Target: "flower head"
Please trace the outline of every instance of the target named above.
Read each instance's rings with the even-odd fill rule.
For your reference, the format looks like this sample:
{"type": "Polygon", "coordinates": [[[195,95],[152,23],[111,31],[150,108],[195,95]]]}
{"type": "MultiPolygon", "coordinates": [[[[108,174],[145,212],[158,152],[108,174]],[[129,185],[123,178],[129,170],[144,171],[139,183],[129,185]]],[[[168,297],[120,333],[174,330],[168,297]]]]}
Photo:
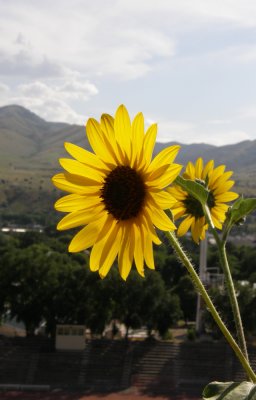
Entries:
{"type": "Polygon", "coordinates": [[[60,159],[60,164],[67,171],[53,176],[53,182],[55,186],[70,193],[56,202],[55,208],[60,211],[69,213],[59,222],[57,229],[63,230],[80,226],[83,228],[74,236],[69,246],[69,252],[78,252],[91,247],[90,262],[90,270],[95,271],[99,270],[100,277],[105,277],[117,256],[119,270],[123,279],[127,278],[134,260],[139,275],[144,276],[144,262],[149,268],[154,269],[154,260],[152,243],[160,244],[155,228],[165,231],[175,229],[174,225],[164,211],[170,208],[173,203],[173,197],[164,189],[170,185],[180,172],[181,166],[173,162],[179,150],[179,146],[172,146],[162,150],[152,161],[152,155],[156,138],[157,126],[152,124],[144,134],[144,121],[143,114],[139,113],[131,123],[128,112],[122,104],[117,110],[115,118],[104,113],[99,122],[91,118],[87,121],[86,130],[87,136],[93,152],[88,151],[71,143],[65,143],[66,151],[75,159],[60,159]]]}
{"type": "MultiPolygon", "coordinates": [[[[195,164],[189,162],[183,175],[184,179],[189,179],[198,182],[209,190],[209,193],[207,201],[208,208],[209,208],[212,220],[216,228],[221,229],[226,217],[226,213],[229,207],[227,203],[237,198],[239,194],[229,191],[235,183],[229,179],[233,173],[232,171],[225,171],[225,166],[221,165],[214,169],[214,161],[211,160],[204,166],[202,158],[199,158],[195,164]]],[[[173,204],[172,210],[175,221],[179,218],[183,218],[183,220],[180,224],[177,231],[178,236],[183,236],[190,228],[193,239],[196,243],[205,238],[205,232],[208,228],[200,202],[194,198],[179,186],[175,185],[167,190],[175,198],[177,202],[173,204]]]]}

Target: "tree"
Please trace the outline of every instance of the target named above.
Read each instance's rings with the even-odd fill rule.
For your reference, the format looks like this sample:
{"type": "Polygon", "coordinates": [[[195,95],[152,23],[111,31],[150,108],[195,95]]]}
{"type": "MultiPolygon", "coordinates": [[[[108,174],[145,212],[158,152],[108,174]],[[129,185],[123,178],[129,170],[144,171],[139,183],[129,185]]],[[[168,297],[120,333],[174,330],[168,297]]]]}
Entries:
{"type": "Polygon", "coordinates": [[[0,268],[0,285],[1,293],[3,293],[12,317],[16,317],[18,321],[23,321],[26,328],[27,335],[32,335],[42,321],[46,320],[48,331],[53,335],[55,331],[56,322],[84,323],[85,317],[85,307],[87,299],[84,282],[86,277],[86,269],[73,260],[71,256],[53,251],[50,247],[43,243],[41,244],[33,244],[25,248],[12,248],[6,251],[1,261],[0,268]]]}
{"type": "Polygon", "coordinates": [[[5,253],[1,264],[1,285],[4,290],[10,311],[12,317],[16,317],[18,321],[23,321],[25,325],[27,334],[29,335],[33,334],[35,329],[40,323],[43,317],[44,307],[44,301],[47,291],[51,284],[51,279],[49,282],[48,263],[43,262],[49,250],[45,245],[40,245],[36,244],[24,249],[14,249],[5,253]]]}
{"type": "MultiPolygon", "coordinates": [[[[244,286],[236,282],[236,289],[238,302],[245,331],[247,334],[248,332],[255,333],[256,331],[256,325],[255,321],[256,315],[255,309],[256,301],[256,292],[252,289],[251,285],[244,286]]],[[[231,307],[229,302],[227,293],[224,291],[217,288],[212,289],[210,294],[217,309],[221,310],[221,315],[229,330],[235,334],[235,329],[234,320],[231,307]]],[[[204,317],[205,323],[207,328],[211,330],[215,337],[220,337],[221,334],[211,316],[208,312],[205,312],[204,317]]]]}
{"type": "Polygon", "coordinates": [[[148,336],[151,336],[153,330],[158,330],[162,337],[175,322],[181,317],[182,313],[180,307],[179,300],[177,296],[171,294],[171,291],[166,288],[164,281],[159,273],[152,271],[148,271],[143,284],[141,300],[141,317],[143,325],[147,327],[148,336]]]}
{"type": "Polygon", "coordinates": [[[196,316],[196,312],[197,294],[195,290],[194,286],[189,275],[185,275],[180,278],[180,279],[174,291],[179,297],[180,299],[180,305],[183,312],[183,315],[186,325],[188,321],[194,321],[196,316]]]}
{"type": "Polygon", "coordinates": [[[113,305],[113,313],[112,315],[113,319],[117,319],[126,326],[126,338],[128,337],[129,329],[132,328],[134,329],[142,327],[141,312],[141,299],[143,295],[143,279],[137,275],[139,274],[134,270],[132,270],[126,282],[122,281],[118,273],[117,268],[113,268],[112,273],[108,282],[108,287],[110,295],[112,299],[113,305]]]}

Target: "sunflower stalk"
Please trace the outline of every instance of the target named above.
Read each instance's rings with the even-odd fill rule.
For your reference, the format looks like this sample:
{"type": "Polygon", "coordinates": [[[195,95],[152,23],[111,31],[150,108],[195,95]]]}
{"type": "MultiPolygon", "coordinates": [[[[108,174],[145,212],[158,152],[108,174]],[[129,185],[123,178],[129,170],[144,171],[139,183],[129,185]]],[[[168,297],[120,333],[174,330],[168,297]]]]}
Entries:
{"type": "Polygon", "coordinates": [[[217,233],[211,218],[211,215],[207,206],[203,206],[205,216],[210,228],[210,229],[214,236],[218,249],[221,263],[225,278],[227,290],[231,305],[235,323],[238,342],[241,349],[243,353],[247,360],[249,360],[247,348],[241,316],[234,285],[229,265],[226,252],[226,238],[222,240],[219,237],[217,233]]]}
{"type": "Polygon", "coordinates": [[[182,263],[187,269],[197,290],[198,290],[205,302],[207,307],[218,326],[236,355],[248,376],[248,377],[252,382],[256,383],[256,376],[243,352],[225,325],[220,316],[218,312],[212,302],[204,286],[194,268],[191,262],[183,250],[175,234],[169,231],[165,233],[169,241],[182,263]]]}

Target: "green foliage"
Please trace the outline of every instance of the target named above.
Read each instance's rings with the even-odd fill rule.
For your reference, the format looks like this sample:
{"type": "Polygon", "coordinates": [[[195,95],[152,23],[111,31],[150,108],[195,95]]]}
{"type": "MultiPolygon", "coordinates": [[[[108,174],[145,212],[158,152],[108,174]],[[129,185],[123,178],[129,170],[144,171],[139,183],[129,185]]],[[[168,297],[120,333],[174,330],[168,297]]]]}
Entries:
{"type": "Polygon", "coordinates": [[[157,274],[153,271],[148,271],[146,277],[143,281],[141,301],[141,316],[143,325],[147,327],[149,337],[151,334],[152,330],[157,330],[161,336],[164,336],[170,327],[178,321],[182,316],[179,299],[176,295],[173,294],[165,287],[164,282],[160,274],[157,274]]]}
{"type": "Polygon", "coordinates": [[[88,260],[86,253],[72,254],[67,254],[67,244],[70,239],[68,235],[64,234],[53,237],[42,234],[34,234],[33,232],[20,235],[0,235],[0,248],[2,255],[0,262],[0,315],[9,310],[12,316],[25,323],[27,334],[32,334],[42,321],[46,321],[46,331],[54,336],[56,323],[71,323],[85,324],[93,334],[102,334],[106,325],[113,319],[117,319],[125,324],[128,329],[146,326],[149,333],[154,329],[159,331],[160,335],[164,335],[182,314],[180,309],[179,298],[177,294],[173,294],[165,284],[161,274],[150,271],[143,280],[134,269],[126,282],[122,282],[116,266],[113,268],[106,279],[101,280],[98,275],[90,272],[87,266],[88,260]]]}
{"type": "Polygon", "coordinates": [[[206,400],[256,400],[256,385],[250,382],[244,382],[239,383],[233,382],[213,382],[207,385],[203,392],[203,399],[206,400]]]}
{"type": "Polygon", "coordinates": [[[180,296],[180,302],[181,308],[183,312],[183,317],[186,323],[189,321],[194,321],[196,316],[196,314],[197,294],[193,284],[189,275],[185,275],[180,278],[180,279],[175,289],[175,293],[180,296]]]}
{"type": "MultiPolygon", "coordinates": [[[[46,322],[47,332],[54,336],[56,323],[83,323],[95,334],[102,334],[106,325],[113,319],[123,322],[128,330],[146,326],[149,334],[153,331],[157,331],[164,338],[168,331],[179,319],[194,320],[196,305],[196,293],[184,267],[179,262],[170,247],[160,246],[155,248],[156,271],[147,270],[145,279],[140,278],[134,268],[125,283],[120,277],[116,265],[111,271],[108,277],[103,280],[88,270],[88,253],[68,254],[67,245],[71,238],[70,234],[57,232],[49,228],[45,234],[30,232],[23,234],[0,234],[0,316],[8,309],[18,319],[23,321],[27,326],[28,335],[32,333],[42,321],[46,322]]],[[[228,245],[231,265],[237,279],[255,281],[254,276],[256,268],[256,250],[252,247],[228,245]]],[[[248,288],[240,287],[239,294],[245,326],[249,332],[255,332],[256,310],[255,297],[248,294],[248,288]]],[[[211,245],[208,254],[208,267],[218,267],[217,249],[211,245]]],[[[198,258],[198,248],[184,237],[184,246],[188,247],[195,262],[198,258]]],[[[221,293],[216,293],[216,304],[220,310],[227,302],[221,293]]],[[[223,316],[227,322],[232,321],[230,308],[224,307],[223,316]]],[[[207,320],[208,326],[215,332],[215,325],[207,320]]]]}
{"type": "Polygon", "coordinates": [[[191,341],[194,341],[196,338],[196,332],[194,327],[190,327],[189,329],[188,327],[187,334],[187,339],[191,341]]]}
{"type": "MultiPolygon", "coordinates": [[[[252,289],[250,284],[244,286],[236,282],[236,291],[243,323],[246,333],[256,334],[256,291],[252,289]]],[[[229,302],[227,293],[222,289],[216,288],[212,288],[209,292],[213,300],[215,305],[221,314],[222,319],[225,321],[227,327],[234,333],[235,331],[234,321],[231,307],[229,302]]],[[[214,337],[219,338],[221,334],[218,328],[209,313],[205,311],[204,317],[206,328],[211,331],[214,337]]]]}
{"type": "Polygon", "coordinates": [[[256,198],[249,198],[245,199],[241,196],[233,205],[229,211],[228,218],[228,224],[234,225],[235,224],[240,224],[238,223],[249,214],[253,212],[256,208],[256,198]]]}
{"type": "Polygon", "coordinates": [[[245,199],[241,195],[229,209],[226,216],[226,220],[223,229],[223,237],[224,241],[226,241],[231,229],[235,226],[237,226],[242,225],[245,221],[246,217],[251,214],[256,210],[256,198],[249,198],[245,199]]]}

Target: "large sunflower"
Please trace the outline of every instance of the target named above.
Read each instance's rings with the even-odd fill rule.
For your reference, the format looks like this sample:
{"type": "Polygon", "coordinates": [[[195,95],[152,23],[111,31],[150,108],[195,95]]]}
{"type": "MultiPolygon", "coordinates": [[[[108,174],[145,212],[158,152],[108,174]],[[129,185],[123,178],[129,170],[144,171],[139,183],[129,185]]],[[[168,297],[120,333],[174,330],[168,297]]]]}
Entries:
{"type": "MultiPolygon", "coordinates": [[[[217,229],[222,229],[222,225],[225,220],[227,211],[229,207],[227,203],[237,198],[239,194],[229,191],[235,183],[229,179],[233,173],[232,171],[225,171],[225,166],[221,165],[214,169],[214,161],[211,160],[204,166],[202,158],[199,158],[195,164],[189,162],[186,167],[183,177],[197,182],[206,187],[209,191],[208,199],[207,201],[213,223],[217,229]]],[[[205,232],[208,228],[200,202],[194,198],[179,186],[175,185],[167,190],[176,200],[172,207],[172,212],[176,221],[180,217],[184,218],[180,224],[177,231],[178,236],[183,236],[190,228],[193,239],[196,243],[205,238],[205,232]]]]}
{"type": "Polygon", "coordinates": [[[90,268],[93,272],[99,270],[100,277],[105,277],[117,256],[120,274],[124,280],[128,277],[134,259],[138,273],[144,276],[144,261],[149,268],[154,269],[154,263],[152,243],[161,244],[154,228],[165,231],[174,230],[175,226],[163,210],[170,208],[173,203],[173,197],[164,189],[170,185],[180,172],[181,166],[173,163],[180,146],[172,146],[163,150],[151,161],[156,138],[157,128],[156,124],[152,125],[144,135],[144,122],[143,113],[138,113],[131,124],[128,112],[122,104],[117,110],[115,118],[103,113],[99,124],[93,117],[89,119],[86,126],[86,131],[89,142],[94,153],[88,151],[71,143],[65,143],[65,149],[74,159],[60,159],[60,164],[67,171],[53,176],[53,182],[55,186],[70,193],[56,202],[55,207],[58,211],[69,212],[59,223],[57,229],[63,230],[80,226],[84,227],[74,237],[69,246],[69,252],[78,252],[91,247],[90,262],[90,268]]]}

